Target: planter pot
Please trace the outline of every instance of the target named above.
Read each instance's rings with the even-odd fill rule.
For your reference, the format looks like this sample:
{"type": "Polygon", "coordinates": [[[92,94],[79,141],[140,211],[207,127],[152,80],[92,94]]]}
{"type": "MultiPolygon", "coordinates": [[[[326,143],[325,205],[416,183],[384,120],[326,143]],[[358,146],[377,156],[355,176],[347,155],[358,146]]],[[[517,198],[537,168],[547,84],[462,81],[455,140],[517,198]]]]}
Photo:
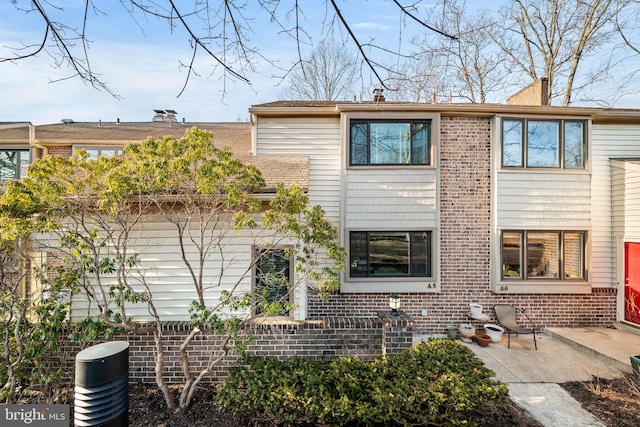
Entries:
{"type": "Polygon", "coordinates": [[[470,339],[475,333],[475,327],[471,324],[465,323],[461,323],[463,324],[460,324],[458,329],[459,333],[463,338],[467,338],[470,339]]]}
{"type": "Polygon", "coordinates": [[[640,355],[635,355],[637,356],[630,356],[630,360],[635,378],[636,378],[636,380],[640,381],[640,355]]]}
{"type": "Polygon", "coordinates": [[[491,341],[495,343],[499,342],[501,339],[504,332],[503,328],[497,325],[491,324],[485,324],[484,327],[486,334],[491,337],[491,341]]]}
{"type": "Polygon", "coordinates": [[[480,333],[481,334],[475,334],[474,337],[479,346],[486,347],[491,342],[491,338],[489,335],[480,333]]]}
{"type": "Polygon", "coordinates": [[[483,306],[477,303],[471,303],[470,306],[470,316],[477,319],[482,317],[483,306]]]}
{"type": "Polygon", "coordinates": [[[449,338],[454,339],[454,340],[457,339],[458,332],[458,328],[455,326],[448,326],[448,334],[449,338]]]}

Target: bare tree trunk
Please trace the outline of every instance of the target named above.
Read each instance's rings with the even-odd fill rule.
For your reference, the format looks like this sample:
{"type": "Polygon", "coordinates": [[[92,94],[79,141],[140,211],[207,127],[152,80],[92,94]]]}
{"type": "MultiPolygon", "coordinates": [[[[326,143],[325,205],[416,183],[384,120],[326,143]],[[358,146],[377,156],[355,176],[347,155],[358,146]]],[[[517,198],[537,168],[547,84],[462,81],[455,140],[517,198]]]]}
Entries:
{"type": "Polygon", "coordinates": [[[228,345],[230,338],[228,336],[224,338],[224,342],[220,346],[217,355],[212,354],[206,368],[200,371],[197,377],[193,378],[190,375],[190,381],[188,387],[186,383],[181,395],[180,400],[180,406],[182,410],[190,406],[193,398],[193,395],[198,385],[204,377],[205,378],[210,372],[212,368],[228,355],[230,349],[228,345]]]}
{"type": "Polygon", "coordinates": [[[158,387],[164,395],[167,406],[172,412],[176,412],[176,405],[174,397],[164,380],[163,372],[164,368],[164,354],[162,332],[162,325],[158,322],[154,332],[154,340],[156,348],[156,356],[155,373],[156,383],[158,387]]]}

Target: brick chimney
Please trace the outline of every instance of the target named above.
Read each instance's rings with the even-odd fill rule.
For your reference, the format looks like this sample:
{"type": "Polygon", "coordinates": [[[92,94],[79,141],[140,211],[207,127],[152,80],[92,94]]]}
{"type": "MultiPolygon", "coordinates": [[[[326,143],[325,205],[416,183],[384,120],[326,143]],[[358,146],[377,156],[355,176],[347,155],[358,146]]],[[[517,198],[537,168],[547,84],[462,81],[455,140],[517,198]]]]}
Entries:
{"type": "Polygon", "coordinates": [[[548,94],[548,78],[544,77],[535,81],[507,99],[506,102],[507,105],[522,105],[541,106],[550,105],[550,100],[548,94]]]}
{"type": "Polygon", "coordinates": [[[375,102],[385,102],[385,98],[383,94],[383,90],[379,88],[375,89],[374,88],[373,95],[374,93],[373,100],[375,102]]]}

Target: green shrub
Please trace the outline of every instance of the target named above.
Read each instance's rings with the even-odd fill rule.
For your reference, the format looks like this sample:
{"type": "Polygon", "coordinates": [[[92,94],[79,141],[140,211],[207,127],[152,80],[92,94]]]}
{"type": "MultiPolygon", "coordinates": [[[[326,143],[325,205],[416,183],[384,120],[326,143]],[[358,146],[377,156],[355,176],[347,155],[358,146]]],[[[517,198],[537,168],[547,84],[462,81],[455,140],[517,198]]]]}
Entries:
{"type": "Polygon", "coordinates": [[[399,354],[380,357],[372,362],[364,362],[357,358],[340,358],[331,362],[315,361],[296,358],[285,361],[265,358],[245,356],[240,365],[231,368],[227,380],[218,390],[217,401],[220,406],[236,413],[241,413],[255,421],[268,421],[281,425],[329,424],[333,426],[348,425],[473,425],[473,415],[487,411],[494,405],[503,403],[508,394],[506,386],[490,378],[493,374],[465,345],[449,340],[431,340],[422,342],[399,354]]]}

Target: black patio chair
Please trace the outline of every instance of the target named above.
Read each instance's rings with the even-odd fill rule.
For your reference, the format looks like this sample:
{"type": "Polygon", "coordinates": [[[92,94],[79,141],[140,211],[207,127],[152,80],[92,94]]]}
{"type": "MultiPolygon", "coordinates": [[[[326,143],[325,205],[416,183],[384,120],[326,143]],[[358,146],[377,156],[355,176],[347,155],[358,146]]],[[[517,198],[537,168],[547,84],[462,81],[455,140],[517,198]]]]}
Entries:
{"type": "Polygon", "coordinates": [[[508,336],[508,348],[510,348],[510,339],[511,333],[519,334],[533,334],[534,346],[537,351],[537,347],[536,332],[535,333],[536,326],[526,313],[524,309],[517,309],[516,307],[506,304],[496,304],[494,309],[498,323],[504,328],[508,336]],[[516,317],[518,312],[522,313],[527,319],[531,326],[530,328],[518,325],[516,317]]]}

